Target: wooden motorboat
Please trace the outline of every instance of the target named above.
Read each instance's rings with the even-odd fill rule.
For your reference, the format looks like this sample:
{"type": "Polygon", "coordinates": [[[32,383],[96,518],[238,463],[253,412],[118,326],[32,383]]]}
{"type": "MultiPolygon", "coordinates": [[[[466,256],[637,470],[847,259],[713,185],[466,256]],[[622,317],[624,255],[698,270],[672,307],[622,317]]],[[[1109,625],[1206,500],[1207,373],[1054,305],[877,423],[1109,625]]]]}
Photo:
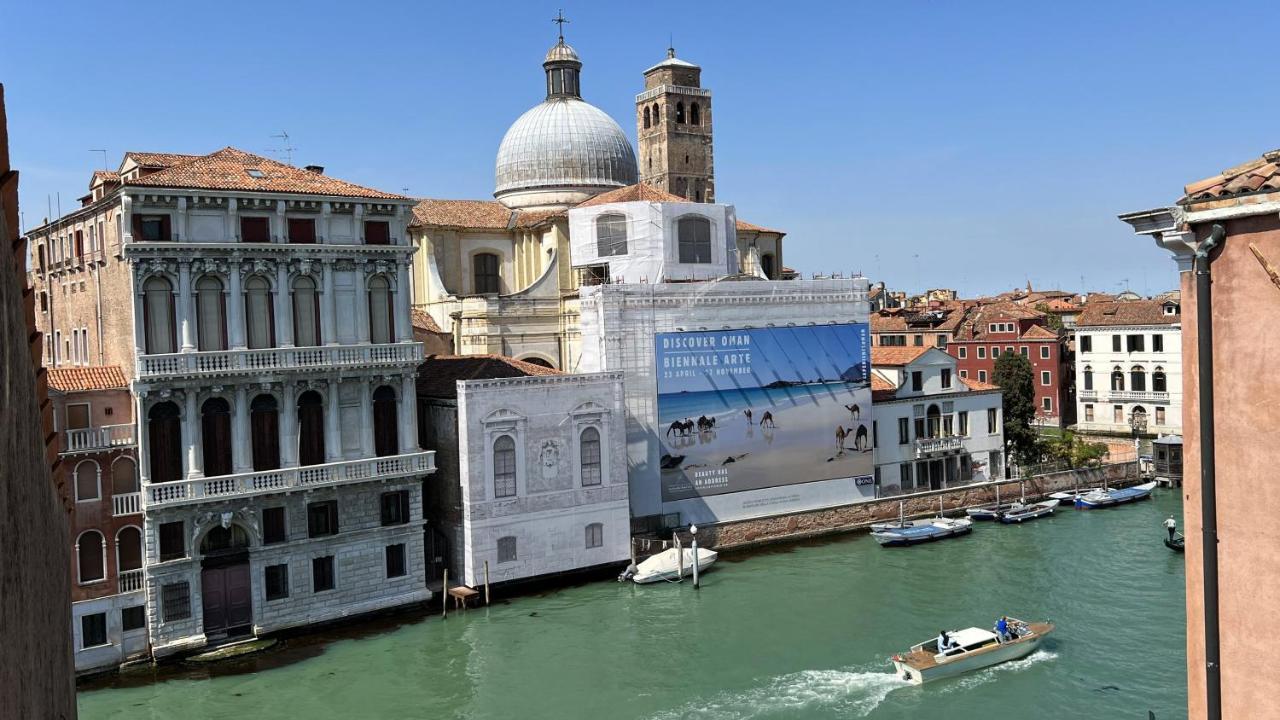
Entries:
{"type": "Polygon", "coordinates": [[[1117,490],[1102,490],[1075,497],[1075,507],[1081,509],[1097,509],[1136,501],[1148,498],[1156,486],[1156,481],[1117,490]]]}
{"type": "Polygon", "coordinates": [[[1077,497],[1087,494],[1105,491],[1105,488],[1082,488],[1071,491],[1064,491],[1052,493],[1047,496],[1050,498],[1059,501],[1060,504],[1070,505],[1074,505],[1077,497]]]}
{"type": "Polygon", "coordinates": [[[1053,514],[1058,502],[1057,500],[1049,500],[1026,505],[1021,505],[1011,510],[1001,513],[998,518],[1001,523],[1010,524],[1016,524],[1053,514]]]}
{"type": "Polygon", "coordinates": [[[1055,626],[1048,622],[1025,622],[1009,618],[1011,638],[1002,642],[994,632],[974,627],[948,632],[952,643],[947,649],[939,649],[937,637],[913,646],[909,651],[895,655],[892,659],[898,676],[911,683],[917,684],[953,676],[1025,657],[1035,651],[1055,626]]]}
{"type": "MultiPolygon", "coordinates": [[[[666,580],[674,580],[684,575],[692,577],[694,554],[693,548],[671,548],[654,555],[639,563],[630,579],[639,584],[651,583],[666,580]]],[[[697,548],[698,573],[706,572],[718,557],[718,552],[705,548],[697,548]]]]}
{"type": "Polygon", "coordinates": [[[991,504],[978,506],[966,509],[966,514],[970,519],[981,521],[998,520],[1002,514],[1025,507],[1022,503],[1018,502],[1006,504],[991,504]]]}
{"type": "Polygon", "coordinates": [[[871,534],[881,546],[891,547],[914,545],[966,534],[972,531],[972,520],[965,518],[934,518],[924,525],[883,530],[874,530],[871,534]]]}

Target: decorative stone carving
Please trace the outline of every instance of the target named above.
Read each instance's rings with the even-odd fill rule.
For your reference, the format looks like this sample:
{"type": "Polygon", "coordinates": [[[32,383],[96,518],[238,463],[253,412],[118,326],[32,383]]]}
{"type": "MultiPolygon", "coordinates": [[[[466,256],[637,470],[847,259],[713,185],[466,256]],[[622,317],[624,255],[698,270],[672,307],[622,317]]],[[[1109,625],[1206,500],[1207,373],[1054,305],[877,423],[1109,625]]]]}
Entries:
{"type": "Polygon", "coordinates": [[[539,452],[539,463],[543,479],[550,482],[560,476],[560,443],[552,438],[542,442],[539,452]]]}

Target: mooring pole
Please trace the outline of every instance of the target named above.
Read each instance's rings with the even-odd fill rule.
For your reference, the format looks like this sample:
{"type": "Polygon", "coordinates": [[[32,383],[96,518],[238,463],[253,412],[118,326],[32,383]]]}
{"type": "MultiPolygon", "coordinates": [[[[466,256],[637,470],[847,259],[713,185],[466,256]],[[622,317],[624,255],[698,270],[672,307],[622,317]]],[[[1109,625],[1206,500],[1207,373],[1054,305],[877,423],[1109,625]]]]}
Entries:
{"type": "Polygon", "coordinates": [[[442,590],[443,592],[442,599],[442,618],[447,618],[448,588],[448,571],[447,568],[444,570],[442,590]]]}
{"type": "Polygon", "coordinates": [[[485,604],[487,607],[490,603],[490,591],[489,568],[489,564],[488,560],[484,560],[484,590],[485,604]]]}
{"type": "Polygon", "coordinates": [[[697,540],[696,536],[697,530],[696,525],[690,525],[690,531],[692,538],[691,542],[692,552],[692,568],[694,588],[699,589],[699,562],[697,540]]]}

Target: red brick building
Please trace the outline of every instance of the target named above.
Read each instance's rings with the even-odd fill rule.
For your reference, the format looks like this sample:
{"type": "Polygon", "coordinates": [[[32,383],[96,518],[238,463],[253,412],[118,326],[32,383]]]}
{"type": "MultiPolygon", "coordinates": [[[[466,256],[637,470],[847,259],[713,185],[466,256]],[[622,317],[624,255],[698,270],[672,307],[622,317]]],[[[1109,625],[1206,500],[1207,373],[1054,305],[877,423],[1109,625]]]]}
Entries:
{"type": "Polygon", "coordinates": [[[1070,356],[1065,339],[1059,332],[1049,329],[1045,314],[1009,301],[976,307],[969,312],[945,349],[958,360],[957,367],[960,377],[986,383],[992,380],[995,362],[1002,353],[1018,353],[1029,359],[1033,370],[1037,418],[1045,424],[1062,427],[1074,423],[1074,402],[1070,356]]]}

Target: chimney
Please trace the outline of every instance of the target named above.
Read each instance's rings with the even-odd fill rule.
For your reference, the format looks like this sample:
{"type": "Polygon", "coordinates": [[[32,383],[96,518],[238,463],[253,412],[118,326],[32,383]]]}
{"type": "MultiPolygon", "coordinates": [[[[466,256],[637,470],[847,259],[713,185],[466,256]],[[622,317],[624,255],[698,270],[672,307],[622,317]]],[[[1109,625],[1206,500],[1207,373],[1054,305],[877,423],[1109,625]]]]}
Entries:
{"type": "Polygon", "coordinates": [[[314,165],[308,165],[303,168],[310,172],[322,175],[324,174],[324,166],[314,165]]]}

